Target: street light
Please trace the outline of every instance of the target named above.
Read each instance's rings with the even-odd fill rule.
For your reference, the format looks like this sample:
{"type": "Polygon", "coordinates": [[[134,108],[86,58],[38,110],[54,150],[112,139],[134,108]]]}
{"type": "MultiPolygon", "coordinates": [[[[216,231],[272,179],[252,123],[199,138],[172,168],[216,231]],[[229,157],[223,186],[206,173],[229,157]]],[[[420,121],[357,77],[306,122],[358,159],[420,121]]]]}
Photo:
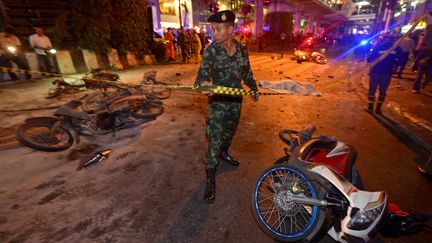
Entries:
{"type": "Polygon", "coordinates": [[[371,4],[367,1],[360,1],[362,2],[358,2],[357,5],[361,6],[365,6],[371,4]]]}

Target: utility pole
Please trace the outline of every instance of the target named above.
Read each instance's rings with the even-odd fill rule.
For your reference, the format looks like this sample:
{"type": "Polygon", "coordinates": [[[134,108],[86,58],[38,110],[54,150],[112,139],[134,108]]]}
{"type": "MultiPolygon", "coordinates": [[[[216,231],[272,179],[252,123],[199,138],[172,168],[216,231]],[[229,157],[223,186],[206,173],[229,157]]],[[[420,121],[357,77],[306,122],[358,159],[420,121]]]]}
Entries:
{"type": "Polygon", "coordinates": [[[182,22],[181,6],[181,0],[179,0],[178,10],[179,12],[179,20],[180,28],[183,27],[182,22]]]}

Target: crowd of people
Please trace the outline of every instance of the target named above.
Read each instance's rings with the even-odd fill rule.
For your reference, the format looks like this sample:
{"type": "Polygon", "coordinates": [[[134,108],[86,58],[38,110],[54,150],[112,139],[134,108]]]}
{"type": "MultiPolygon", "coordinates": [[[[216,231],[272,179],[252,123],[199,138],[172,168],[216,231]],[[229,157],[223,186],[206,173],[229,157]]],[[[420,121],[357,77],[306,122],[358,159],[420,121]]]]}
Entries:
{"type": "Polygon", "coordinates": [[[210,41],[210,37],[206,33],[205,29],[201,29],[198,31],[194,29],[185,29],[183,26],[179,29],[167,28],[163,35],[165,47],[165,52],[166,58],[168,62],[176,60],[176,57],[182,60],[183,63],[189,63],[192,58],[196,64],[201,62],[201,57],[205,48],[209,45],[210,41]]]}
{"type": "MultiPolygon", "coordinates": [[[[428,25],[425,31],[419,31],[412,33],[400,40],[396,48],[392,51],[382,60],[377,63],[375,63],[378,58],[389,50],[401,36],[387,34],[378,39],[374,45],[373,50],[366,60],[374,64],[370,71],[370,76],[368,98],[368,103],[367,112],[373,112],[375,107],[375,112],[381,114],[381,106],[385,99],[387,90],[390,84],[393,75],[397,75],[397,79],[401,79],[404,71],[409,61],[411,60],[411,70],[417,75],[413,84],[413,93],[418,94],[422,88],[426,87],[431,80],[432,64],[432,25],[428,25]],[[375,98],[375,93],[379,89],[379,95],[377,101],[375,98]],[[423,82],[423,76],[425,76],[425,80],[423,82]]],[[[400,85],[397,82],[396,86],[400,85]]]]}
{"type": "MultiPolygon", "coordinates": [[[[0,67],[8,68],[8,74],[13,81],[19,80],[18,74],[12,68],[13,62],[19,69],[26,70],[31,70],[23,51],[22,43],[19,38],[15,34],[13,27],[5,27],[4,31],[0,33],[0,67]]],[[[41,28],[35,28],[35,33],[29,37],[29,44],[34,49],[39,65],[39,70],[42,72],[56,72],[56,70],[52,57],[48,52],[52,47],[50,39],[44,34],[44,30],[41,28]]],[[[29,72],[25,72],[24,76],[27,81],[33,77],[29,72]]],[[[0,71],[0,80],[3,80],[4,73],[0,71]]]]}

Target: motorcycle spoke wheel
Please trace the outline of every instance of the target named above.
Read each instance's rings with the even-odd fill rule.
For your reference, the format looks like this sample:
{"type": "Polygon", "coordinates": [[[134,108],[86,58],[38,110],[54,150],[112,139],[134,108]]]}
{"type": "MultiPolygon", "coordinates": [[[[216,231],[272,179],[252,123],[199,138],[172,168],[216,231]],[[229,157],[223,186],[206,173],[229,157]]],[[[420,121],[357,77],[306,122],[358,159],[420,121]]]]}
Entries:
{"type": "Polygon", "coordinates": [[[313,238],[318,231],[315,227],[320,227],[320,207],[297,203],[292,200],[292,196],[312,198],[319,198],[318,193],[315,187],[303,173],[303,172],[285,165],[279,165],[271,167],[262,173],[254,188],[254,192],[252,198],[252,208],[255,217],[261,228],[269,235],[278,240],[292,242],[300,240],[313,238]],[[293,191],[297,192],[295,195],[293,191]]]}
{"type": "Polygon", "coordinates": [[[23,144],[29,147],[37,150],[46,151],[59,151],[64,150],[70,147],[73,143],[73,138],[70,132],[60,127],[53,130],[51,124],[23,124],[18,128],[17,133],[17,139],[23,144]]]}

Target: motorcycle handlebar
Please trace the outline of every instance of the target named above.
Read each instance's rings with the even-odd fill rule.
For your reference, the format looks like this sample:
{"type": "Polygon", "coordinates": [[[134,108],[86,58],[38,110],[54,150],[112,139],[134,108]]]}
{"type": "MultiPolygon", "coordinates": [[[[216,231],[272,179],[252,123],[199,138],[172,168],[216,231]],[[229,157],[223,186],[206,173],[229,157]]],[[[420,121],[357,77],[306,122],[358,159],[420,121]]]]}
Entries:
{"type": "Polygon", "coordinates": [[[298,135],[299,133],[300,132],[293,130],[284,130],[279,133],[279,137],[282,141],[288,145],[292,146],[294,142],[293,134],[298,135]],[[290,136],[287,139],[286,135],[290,136]]]}

